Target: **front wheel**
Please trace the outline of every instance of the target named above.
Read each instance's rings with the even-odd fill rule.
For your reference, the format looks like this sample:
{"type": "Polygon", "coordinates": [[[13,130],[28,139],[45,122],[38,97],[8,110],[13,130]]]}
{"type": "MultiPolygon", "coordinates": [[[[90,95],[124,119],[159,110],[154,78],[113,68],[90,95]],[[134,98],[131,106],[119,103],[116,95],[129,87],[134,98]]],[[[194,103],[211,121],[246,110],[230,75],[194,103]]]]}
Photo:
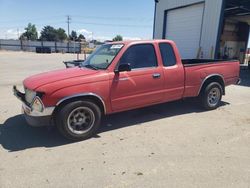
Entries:
{"type": "Polygon", "coordinates": [[[99,127],[101,120],[101,111],[99,107],[94,103],[90,101],[76,101],[68,103],[60,108],[56,115],[56,124],[58,129],[62,135],[68,139],[76,141],[83,140],[89,138],[94,135],[99,127]]]}
{"type": "Polygon", "coordinates": [[[222,95],[222,87],[219,83],[215,82],[211,82],[213,83],[208,84],[202,92],[200,97],[202,105],[205,109],[210,110],[216,109],[219,105],[221,101],[222,95]]]}

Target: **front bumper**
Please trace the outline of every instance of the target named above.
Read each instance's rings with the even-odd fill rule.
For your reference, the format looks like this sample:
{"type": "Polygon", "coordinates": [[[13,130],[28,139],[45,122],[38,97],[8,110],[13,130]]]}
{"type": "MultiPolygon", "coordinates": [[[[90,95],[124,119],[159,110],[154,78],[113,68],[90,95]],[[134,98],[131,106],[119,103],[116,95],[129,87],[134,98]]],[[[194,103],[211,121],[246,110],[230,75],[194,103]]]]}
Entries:
{"type": "Polygon", "coordinates": [[[30,107],[28,107],[24,102],[22,105],[22,111],[24,115],[25,119],[29,125],[34,127],[49,126],[53,125],[52,116],[53,111],[49,112],[50,110],[47,109],[47,112],[43,113],[34,111],[31,111],[30,107]]]}
{"type": "Polygon", "coordinates": [[[13,89],[13,93],[18,99],[22,101],[22,111],[28,124],[32,126],[38,127],[39,126],[48,126],[53,124],[52,117],[53,112],[55,108],[56,107],[44,107],[42,111],[42,112],[37,111],[32,109],[29,104],[25,101],[25,94],[17,90],[16,86],[14,86],[13,89]]]}

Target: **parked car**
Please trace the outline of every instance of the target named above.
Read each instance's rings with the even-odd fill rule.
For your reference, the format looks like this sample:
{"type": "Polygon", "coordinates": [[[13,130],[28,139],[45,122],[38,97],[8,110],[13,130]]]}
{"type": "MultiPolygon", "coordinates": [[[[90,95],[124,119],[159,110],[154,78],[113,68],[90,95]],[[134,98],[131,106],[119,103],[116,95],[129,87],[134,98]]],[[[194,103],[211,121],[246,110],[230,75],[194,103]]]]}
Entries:
{"type": "Polygon", "coordinates": [[[167,40],[152,40],[148,41],[136,41],[116,42],[105,44],[100,47],[85,60],[81,63],[77,62],[78,66],[71,68],[44,73],[32,76],[23,81],[25,93],[21,93],[14,85],[13,89],[14,93],[23,103],[22,107],[26,120],[31,126],[56,125],[62,135],[71,140],[81,140],[86,139],[95,134],[101,123],[101,119],[105,115],[162,103],[181,99],[189,97],[199,97],[201,105],[208,110],[216,109],[220,104],[221,98],[225,93],[225,86],[232,84],[236,84],[239,80],[239,61],[212,60],[210,59],[182,59],[174,42],[167,40]]]}

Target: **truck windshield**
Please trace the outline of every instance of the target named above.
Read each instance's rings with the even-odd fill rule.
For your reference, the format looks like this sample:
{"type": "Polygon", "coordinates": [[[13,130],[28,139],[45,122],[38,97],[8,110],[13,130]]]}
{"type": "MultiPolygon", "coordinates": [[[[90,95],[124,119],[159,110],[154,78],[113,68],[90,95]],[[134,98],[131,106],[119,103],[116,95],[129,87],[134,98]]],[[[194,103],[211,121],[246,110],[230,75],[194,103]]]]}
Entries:
{"type": "Polygon", "coordinates": [[[100,69],[107,69],[107,68],[111,63],[116,56],[122,48],[125,45],[121,44],[105,44],[95,50],[82,64],[81,66],[97,70],[100,69]]]}

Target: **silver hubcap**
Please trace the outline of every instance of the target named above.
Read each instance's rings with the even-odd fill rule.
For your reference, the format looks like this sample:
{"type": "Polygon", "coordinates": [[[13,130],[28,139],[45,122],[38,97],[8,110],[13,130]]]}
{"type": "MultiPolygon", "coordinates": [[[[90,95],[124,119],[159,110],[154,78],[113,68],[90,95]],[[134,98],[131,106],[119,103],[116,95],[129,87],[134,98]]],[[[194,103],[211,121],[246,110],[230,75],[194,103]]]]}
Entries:
{"type": "Polygon", "coordinates": [[[79,107],[75,109],[69,114],[67,121],[67,124],[68,128],[72,133],[77,134],[82,134],[88,132],[93,126],[95,121],[95,117],[93,112],[90,108],[86,107],[79,107]]]}
{"type": "Polygon", "coordinates": [[[219,88],[212,88],[209,93],[208,96],[208,101],[209,105],[213,106],[217,105],[218,101],[219,103],[220,96],[220,92],[219,88]]]}

